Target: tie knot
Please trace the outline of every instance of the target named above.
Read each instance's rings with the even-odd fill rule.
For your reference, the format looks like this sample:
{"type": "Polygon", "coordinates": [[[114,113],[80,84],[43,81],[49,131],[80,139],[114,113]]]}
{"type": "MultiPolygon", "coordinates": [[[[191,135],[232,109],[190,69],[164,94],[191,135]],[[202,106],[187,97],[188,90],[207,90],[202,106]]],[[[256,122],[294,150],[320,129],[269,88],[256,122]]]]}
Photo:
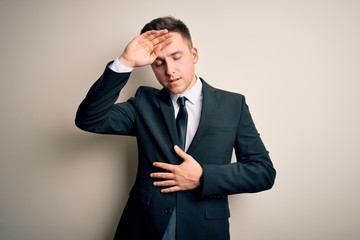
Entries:
{"type": "Polygon", "coordinates": [[[185,101],[187,100],[185,96],[181,97],[180,96],[177,100],[177,101],[181,107],[185,106],[185,101]]]}

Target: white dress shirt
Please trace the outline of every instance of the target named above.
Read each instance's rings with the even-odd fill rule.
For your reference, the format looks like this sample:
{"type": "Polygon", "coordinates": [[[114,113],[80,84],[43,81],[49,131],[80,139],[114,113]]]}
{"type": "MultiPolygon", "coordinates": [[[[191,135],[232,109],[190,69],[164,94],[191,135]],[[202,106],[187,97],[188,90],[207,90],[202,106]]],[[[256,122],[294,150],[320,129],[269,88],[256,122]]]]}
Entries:
{"type": "MultiPolygon", "coordinates": [[[[184,96],[187,98],[186,105],[187,110],[188,114],[188,120],[186,137],[185,152],[188,149],[194,137],[198,127],[200,121],[202,106],[202,102],[203,98],[202,93],[202,83],[196,75],[196,83],[192,87],[192,88],[181,94],[174,94],[170,93],[172,103],[174,107],[175,119],[179,110],[179,106],[177,102],[178,97],[184,96]]],[[[109,68],[115,72],[121,73],[122,72],[130,72],[134,69],[121,64],[121,63],[117,57],[113,63],[109,65],[109,68]]]]}
{"type": "Polygon", "coordinates": [[[187,127],[185,147],[186,152],[189,147],[196,132],[200,121],[202,106],[202,98],[203,100],[202,91],[202,82],[196,76],[196,82],[191,89],[181,94],[174,94],[170,93],[171,99],[174,107],[175,113],[175,119],[177,115],[179,110],[179,105],[176,100],[180,97],[184,96],[188,99],[185,103],[188,114],[188,122],[187,127]]]}

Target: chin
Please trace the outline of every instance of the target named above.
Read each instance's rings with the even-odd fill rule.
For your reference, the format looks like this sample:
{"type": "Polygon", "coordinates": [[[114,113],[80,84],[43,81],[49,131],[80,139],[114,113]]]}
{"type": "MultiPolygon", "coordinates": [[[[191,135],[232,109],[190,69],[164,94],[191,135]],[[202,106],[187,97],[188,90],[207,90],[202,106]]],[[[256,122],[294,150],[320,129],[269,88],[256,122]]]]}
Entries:
{"type": "Polygon", "coordinates": [[[182,94],[180,93],[184,92],[181,88],[177,87],[169,87],[165,88],[171,93],[176,94],[182,94]]]}

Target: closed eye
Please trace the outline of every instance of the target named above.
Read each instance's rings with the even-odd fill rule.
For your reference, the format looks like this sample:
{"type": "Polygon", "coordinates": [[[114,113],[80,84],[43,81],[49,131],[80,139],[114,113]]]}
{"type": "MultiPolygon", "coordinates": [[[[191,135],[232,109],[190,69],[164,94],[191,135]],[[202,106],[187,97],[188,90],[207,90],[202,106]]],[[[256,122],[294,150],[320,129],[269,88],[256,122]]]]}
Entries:
{"type": "Polygon", "coordinates": [[[178,54],[175,54],[172,56],[173,60],[177,60],[181,59],[182,55],[180,53],[176,53],[178,54]]]}

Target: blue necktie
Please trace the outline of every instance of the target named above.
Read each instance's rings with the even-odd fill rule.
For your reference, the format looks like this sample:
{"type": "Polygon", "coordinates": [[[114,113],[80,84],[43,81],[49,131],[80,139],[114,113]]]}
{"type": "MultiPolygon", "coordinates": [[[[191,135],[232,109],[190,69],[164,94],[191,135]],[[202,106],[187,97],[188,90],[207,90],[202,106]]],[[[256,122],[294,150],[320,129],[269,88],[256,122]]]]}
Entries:
{"type": "Polygon", "coordinates": [[[187,112],[185,103],[187,99],[185,98],[187,97],[179,97],[177,101],[180,107],[179,110],[176,120],[176,125],[179,138],[180,145],[179,147],[183,149],[185,151],[186,138],[186,134],[188,118],[188,114],[187,112]]]}

